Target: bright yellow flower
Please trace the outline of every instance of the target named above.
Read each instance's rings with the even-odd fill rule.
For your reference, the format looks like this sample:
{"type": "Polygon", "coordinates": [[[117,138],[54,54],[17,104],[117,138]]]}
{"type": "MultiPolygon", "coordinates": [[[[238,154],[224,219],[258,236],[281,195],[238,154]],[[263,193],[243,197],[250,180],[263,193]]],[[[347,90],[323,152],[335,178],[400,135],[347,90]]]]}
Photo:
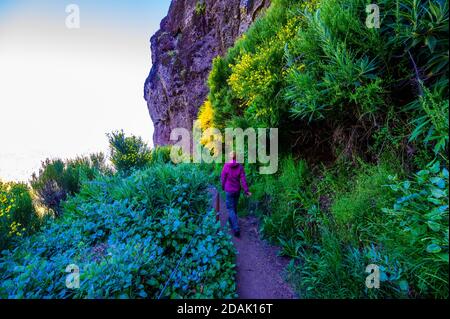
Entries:
{"type": "Polygon", "coordinates": [[[214,113],[213,108],[211,103],[208,99],[200,108],[198,118],[200,122],[200,127],[203,131],[213,126],[214,113]]]}

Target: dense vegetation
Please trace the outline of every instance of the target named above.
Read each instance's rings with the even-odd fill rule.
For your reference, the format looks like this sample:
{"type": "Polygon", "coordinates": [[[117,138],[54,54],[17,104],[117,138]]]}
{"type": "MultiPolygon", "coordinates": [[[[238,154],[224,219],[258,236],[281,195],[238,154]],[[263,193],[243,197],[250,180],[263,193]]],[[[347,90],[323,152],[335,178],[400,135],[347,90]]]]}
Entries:
{"type": "Polygon", "coordinates": [[[25,184],[19,183],[2,183],[0,180],[0,250],[12,247],[15,241],[22,237],[31,234],[40,227],[40,221],[34,207],[32,198],[29,187],[25,184]]]}
{"type": "Polygon", "coordinates": [[[234,248],[228,235],[220,227],[210,207],[208,189],[211,176],[193,165],[174,165],[167,163],[169,156],[169,148],[158,148],[148,153],[146,162],[136,161],[147,148],[139,138],[116,134],[111,140],[111,152],[121,159],[114,166],[115,173],[95,159],[103,156],[91,156],[90,160],[46,161],[38,176],[34,176],[32,185],[39,192],[45,191],[46,196],[40,195],[37,200],[42,200],[42,204],[48,204],[47,198],[59,197],[57,209],[48,206],[47,216],[55,216],[41,221],[42,227],[28,231],[32,224],[28,219],[35,215],[30,192],[27,186],[21,184],[10,186],[1,184],[1,232],[2,248],[9,248],[0,254],[0,298],[231,298],[235,296],[234,248]],[[66,286],[66,280],[72,265],[77,265],[80,276],[80,286],[77,290],[66,286]],[[21,236],[22,240],[16,240],[13,245],[3,246],[4,240],[21,236]],[[59,186],[49,190],[42,186],[50,183],[59,186]],[[128,146],[124,148],[118,148],[125,142],[128,146]]]}
{"type": "Polygon", "coordinates": [[[107,174],[112,172],[107,166],[104,154],[100,153],[98,154],[92,154],[88,157],[79,157],[73,160],[48,159],[43,162],[38,174],[32,174],[31,185],[36,193],[41,203],[51,210],[58,217],[61,213],[61,203],[69,197],[79,192],[83,181],[94,179],[98,174],[107,174]]]}
{"type": "MultiPolygon", "coordinates": [[[[255,127],[279,127],[280,170],[274,175],[258,175],[257,164],[246,164],[253,198],[241,201],[241,212],[257,214],[262,220],[262,232],[267,239],[281,246],[283,254],[290,257],[289,278],[302,298],[448,298],[449,257],[448,168],[448,0],[382,0],[378,2],[381,17],[380,28],[367,27],[366,0],[274,0],[271,6],[223,57],[216,57],[208,82],[210,93],[199,113],[200,128],[255,127]],[[368,264],[377,264],[381,272],[381,289],[368,289],[365,284],[368,264]]],[[[142,139],[119,132],[109,134],[111,169],[101,154],[73,160],[46,160],[29,185],[0,182],[0,298],[235,298],[234,267],[234,250],[229,237],[219,226],[208,207],[207,184],[217,182],[221,166],[174,165],[170,163],[170,147],[149,149],[142,139]],[[73,264],[80,267],[80,289],[68,289],[66,267],[73,264]]],[[[199,1],[197,14],[204,12],[204,3],[199,1]]]]}
{"type": "Polygon", "coordinates": [[[17,241],[24,236],[28,236],[39,230],[48,218],[61,216],[63,202],[80,191],[83,182],[92,180],[101,175],[112,175],[112,170],[107,164],[105,154],[100,153],[68,160],[54,159],[46,159],[37,173],[32,174],[30,184],[12,182],[4,183],[0,181],[0,250],[14,247],[17,241]]]}
{"type": "Polygon", "coordinates": [[[371,1],[357,0],[340,0],[302,1],[274,0],[270,8],[236,43],[225,56],[216,58],[208,81],[210,93],[199,114],[200,125],[204,130],[211,126],[222,129],[228,127],[280,127],[279,146],[283,157],[280,171],[274,176],[258,176],[255,165],[248,165],[254,198],[242,205],[242,209],[259,214],[263,219],[263,232],[267,238],[282,246],[284,254],[292,257],[290,277],[302,297],[325,298],[448,298],[448,290],[448,108],[448,1],[408,0],[388,0],[376,2],[380,9],[380,29],[366,26],[366,6],[371,1]],[[365,285],[365,267],[373,263],[381,267],[381,289],[367,289],[365,285]]]}

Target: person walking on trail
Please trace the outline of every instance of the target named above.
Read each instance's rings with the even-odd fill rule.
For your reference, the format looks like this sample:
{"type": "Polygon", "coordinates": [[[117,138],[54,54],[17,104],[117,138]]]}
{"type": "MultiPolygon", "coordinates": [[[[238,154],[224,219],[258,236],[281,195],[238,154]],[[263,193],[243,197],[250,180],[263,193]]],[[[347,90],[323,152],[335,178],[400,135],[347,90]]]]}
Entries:
{"type": "Polygon", "coordinates": [[[237,208],[242,186],[243,189],[246,196],[250,196],[252,195],[249,191],[246,179],[245,171],[243,165],[242,165],[236,161],[236,152],[230,153],[231,161],[225,164],[222,171],[221,176],[221,180],[222,188],[226,193],[226,205],[229,217],[229,221],[233,232],[236,237],[240,237],[240,230],[238,222],[237,208]]]}

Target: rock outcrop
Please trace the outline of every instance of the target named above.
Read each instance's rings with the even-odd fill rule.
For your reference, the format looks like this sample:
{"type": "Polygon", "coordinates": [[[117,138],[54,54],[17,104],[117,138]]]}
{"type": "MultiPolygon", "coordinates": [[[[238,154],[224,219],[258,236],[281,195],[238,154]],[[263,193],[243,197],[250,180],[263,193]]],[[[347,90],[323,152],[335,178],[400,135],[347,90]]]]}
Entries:
{"type": "Polygon", "coordinates": [[[151,38],[152,60],[153,65],[145,84],[144,95],[155,130],[153,140],[155,145],[163,145],[170,144],[170,133],[173,128],[181,127],[189,129],[208,93],[206,81],[211,68],[212,61],[216,56],[225,54],[227,49],[232,46],[237,38],[248,29],[249,25],[253,22],[263,9],[268,7],[270,0],[172,0],[168,15],[161,22],[160,30],[151,38]]]}

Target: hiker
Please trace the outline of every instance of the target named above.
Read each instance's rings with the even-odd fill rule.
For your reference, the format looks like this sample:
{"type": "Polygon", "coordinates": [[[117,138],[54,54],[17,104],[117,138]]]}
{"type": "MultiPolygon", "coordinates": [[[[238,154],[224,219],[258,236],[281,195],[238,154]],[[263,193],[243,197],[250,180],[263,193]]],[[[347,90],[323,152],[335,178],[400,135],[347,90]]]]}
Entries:
{"type": "Polygon", "coordinates": [[[247,185],[245,171],[243,165],[242,165],[236,161],[237,156],[235,151],[230,154],[231,161],[225,164],[222,171],[221,178],[222,188],[226,193],[226,205],[229,217],[230,224],[235,236],[238,237],[240,236],[240,227],[239,229],[237,210],[238,202],[241,190],[241,185],[243,189],[246,196],[250,196],[253,194],[250,193],[247,185]]]}

